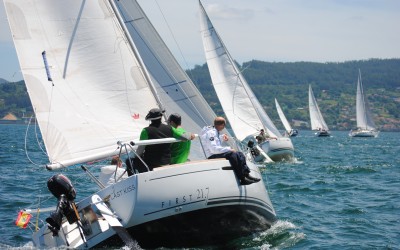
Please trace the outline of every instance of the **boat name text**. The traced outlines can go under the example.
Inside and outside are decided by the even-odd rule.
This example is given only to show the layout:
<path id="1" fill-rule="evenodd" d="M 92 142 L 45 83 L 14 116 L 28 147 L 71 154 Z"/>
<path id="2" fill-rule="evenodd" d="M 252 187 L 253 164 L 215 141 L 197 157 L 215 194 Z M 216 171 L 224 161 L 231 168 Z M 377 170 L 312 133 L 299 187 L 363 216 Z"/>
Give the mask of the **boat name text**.
<path id="1" fill-rule="evenodd" d="M 182 205 L 186 203 L 191 202 L 203 200 L 207 200 L 209 192 L 209 187 L 205 187 L 207 188 L 199 188 L 190 194 L 185 195 L 172 198 L 161 202 L 161 208 L 173 207 L 174 206 L 178 205 Z"/>

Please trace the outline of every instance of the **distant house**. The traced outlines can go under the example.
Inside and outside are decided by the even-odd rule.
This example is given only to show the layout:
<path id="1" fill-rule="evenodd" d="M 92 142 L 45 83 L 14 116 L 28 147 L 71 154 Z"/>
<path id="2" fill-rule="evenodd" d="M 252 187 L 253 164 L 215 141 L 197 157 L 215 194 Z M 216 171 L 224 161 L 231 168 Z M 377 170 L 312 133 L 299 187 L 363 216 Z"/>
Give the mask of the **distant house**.
<path id="1" fill-rule="evenodd" d="M 8 113 L 8 114 L 1 119 L 1 120 L 14 121 L 18 120 L 18 119 L 14 114 L 10 113 Z"/>
<path id="2" fill-rule="evenodd" d="M 292 119 L 293 126 L 295 127 L 302 128 L 309 127 L 309 123 L 305 121 L 298 120 Z"/>
<path id="3" fill-rule="evenodd" d="M 17 118 L 14 114 L 10 113 L 9 113 L 6 115 L 1 119 L 0 120 L 0 124 L 23 124 L 26 122 L 22 120 Z"/>

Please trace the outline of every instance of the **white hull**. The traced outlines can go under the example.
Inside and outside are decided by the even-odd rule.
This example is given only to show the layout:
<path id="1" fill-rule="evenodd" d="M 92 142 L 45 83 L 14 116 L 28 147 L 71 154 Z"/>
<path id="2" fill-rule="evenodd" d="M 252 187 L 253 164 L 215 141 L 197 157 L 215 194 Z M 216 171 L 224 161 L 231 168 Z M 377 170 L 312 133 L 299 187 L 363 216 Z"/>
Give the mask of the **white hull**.
<path id="1" fill-rule="evenodd" d="M 256 232 L 268 229 L 276 219 L 276 215 L 269 198 L 263 181 L 251 185 L 241 186 L 227 160 L 223 159 L 214 159 L 195 162 L 156 169 L 152 171 L 132 176 L 102 190 L 97 193 L 102 199 L 109 197 L 109 207 L 118 217 L 121 223 L 130 233 L 133 239 L 137 240 L 140 246 L 145 248 L 166 247 L 186 247 L 208 245 L 225 243 L 230 240 Z M 47 226 L 43 226 L 38 232 L 34 233 L 33 238 L 35 246 L 40 248 L 57 247 L 65 245 L 75 248 L 88 248 L 107 245 L 122 244 L 120 239 L 110 227 L 106 220 L 100 218 L 93 221 L 90 226 L 92 232 L 88 234 L 79 231 L 76 223 L 70 225 L 65 219 L 58 237 L 53 237 Z M 83 213 L 95 209 L 90 196 L 76 204 L 82 219 Z M 258 167 L 253 164 L 249 163 L 253 176 L 261 178 Z"/>
<path id="2" fill-rule="evenodd" d="M 377 137 L 379 133 L 379 131 L 369 130 L 352 130 L 351 132 L 350 130 L 349 136 L 354 137 Z"/>
<path id="3" fill-rule="evenodd" d="M 282 137 L 275 140 L 276 139 L 269 140 L 261 144 L 261 147 L 273 161 L 292 160 L 294 157 L 294 148 L 292 143 L 290 139 Z"/>

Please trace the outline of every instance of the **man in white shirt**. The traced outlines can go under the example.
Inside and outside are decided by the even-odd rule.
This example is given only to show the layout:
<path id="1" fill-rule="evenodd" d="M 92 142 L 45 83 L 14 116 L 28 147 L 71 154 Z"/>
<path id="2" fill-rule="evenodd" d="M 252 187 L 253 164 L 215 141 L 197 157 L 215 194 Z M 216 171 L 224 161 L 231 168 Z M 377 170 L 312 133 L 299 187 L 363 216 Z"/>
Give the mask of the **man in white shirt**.
<path id="1" fill-rule="evenodd" d="M 103 166 L 101 169 L 101 173 L 99 179 L 99 180 L 104 186 L 108 186 L 116 182 L 117 181 L 128 178 L 128 175 L 124 168 L 120 167 L 122 166 L 122 162 L 118 156 L 114 156 L 111 161 L 111 165 Z"/>
<path id="2" fill-rule="evenodd" d="M 236 175 L 239 179 L 241 185 L 247 185 L 258 182 L 261 179 L 250 176 L 250 170 L 246 164 L 246 159 L 243 153 L 237 151 L 228 146 L 222 146 L 221 140 L 227 141 L 228 139 L 226 134 L 221 135 L 218 133 L 225 128 L 226 123 L 224 117 L 216 117 L 214 121 L 214 127 L 208 126 L 203 128 L 201 135 L 201 139 L 205 152 L 207 158 L 210 159 L 220 158 L 224 158 L 228 160 L 232 166 Z"/>

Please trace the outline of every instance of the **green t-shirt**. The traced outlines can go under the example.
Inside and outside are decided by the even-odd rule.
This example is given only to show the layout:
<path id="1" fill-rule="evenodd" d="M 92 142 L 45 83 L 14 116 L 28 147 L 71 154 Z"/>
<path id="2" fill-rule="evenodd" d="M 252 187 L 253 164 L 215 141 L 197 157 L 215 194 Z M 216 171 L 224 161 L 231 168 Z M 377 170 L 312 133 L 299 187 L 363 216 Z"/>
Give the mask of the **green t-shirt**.
<path id="1" fill-rule="evenodd" d="M 175 164 L 182 163 L 186 162 L 188 158 L 190 152 L 191 142 L 190 140 L 186 140 L 188 141 L 184 141 L 173 143 L 171 145 L 171 164 Z M 175 129 L 175 130 L 180 136 L 187 132 L 182 128 L 180 127 Z"/>

